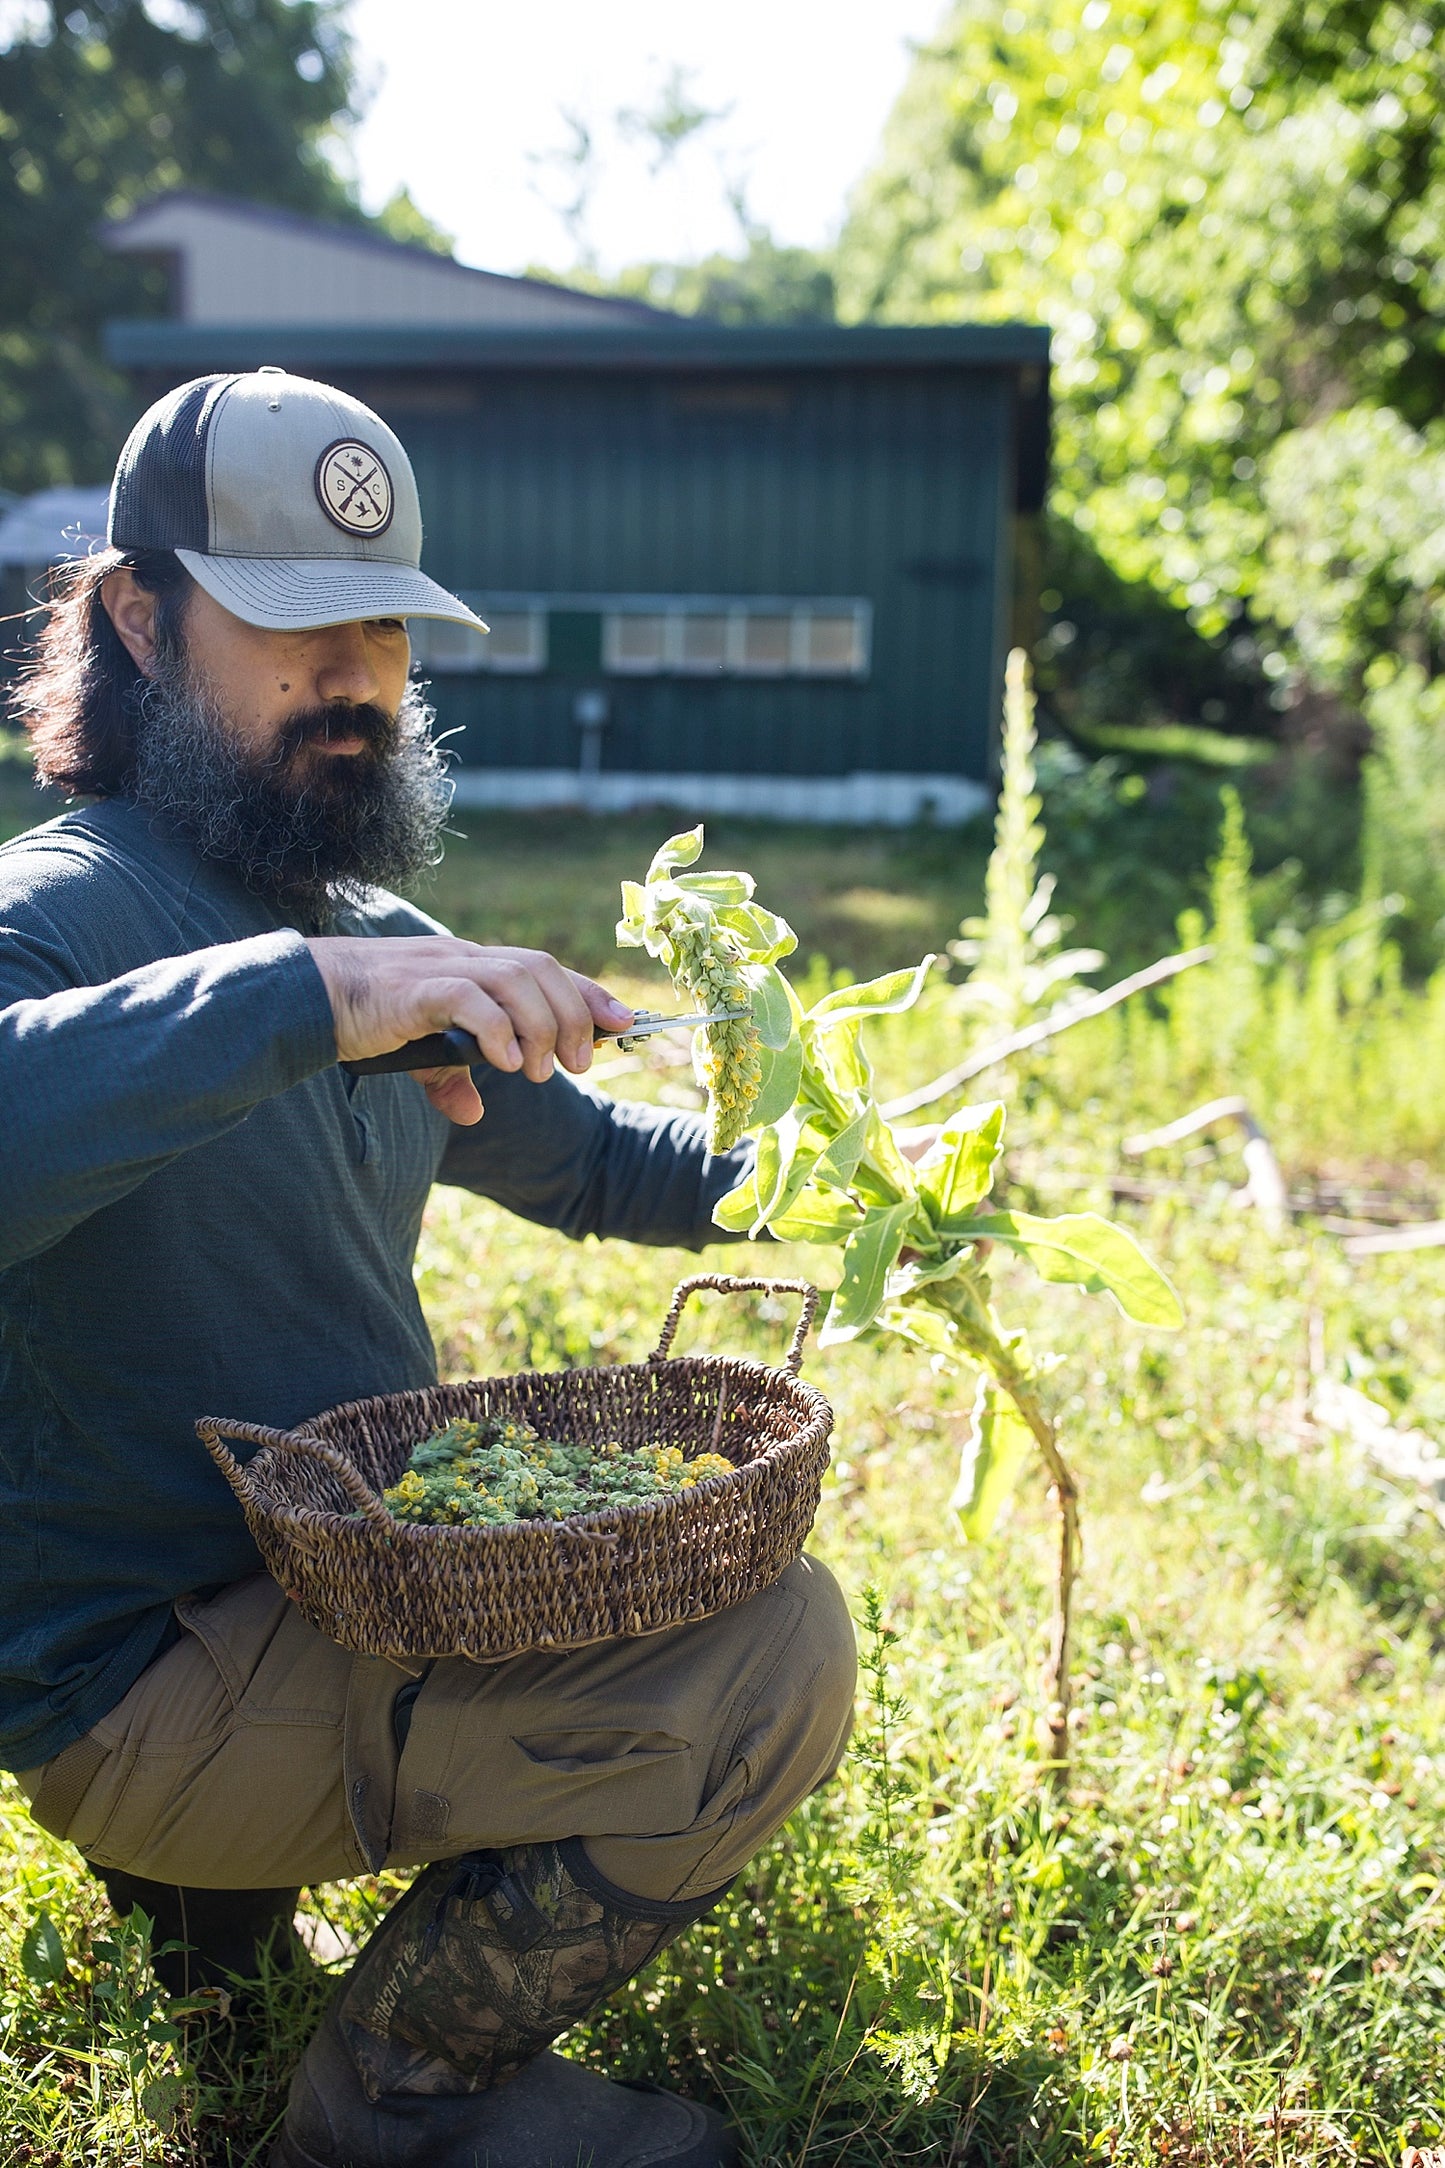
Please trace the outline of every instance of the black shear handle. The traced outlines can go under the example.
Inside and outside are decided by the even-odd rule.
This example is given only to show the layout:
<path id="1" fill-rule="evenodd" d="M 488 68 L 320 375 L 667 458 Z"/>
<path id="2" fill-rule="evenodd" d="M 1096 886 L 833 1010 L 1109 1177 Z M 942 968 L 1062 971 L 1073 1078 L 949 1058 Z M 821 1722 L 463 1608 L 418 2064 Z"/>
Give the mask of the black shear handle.
<path id="1" fill-rule="evenodd" d="M 479 1044 L 471 1034 L 457 1026 L 407 1043 L 385 1054 L 341 1063 L 343 1070 L 354 1076 L 404 1072 L 441 1067 L 468 1067 L 485 1062 L 486 1058 Z"/>
<path id="2" fill-rule="evenodd" d="M 407 1043 L 385 1054 L 341 1063 L 343 1070 L 354 1076 L 406 1072 L 441 1067 L 468 1067 L 486 1063 L 486 1057 L 475 1037 L 459 1027 L 452 1027 Z M 593 1040 L 601 1040 L 616 1035 L 597 1030 Z"/>

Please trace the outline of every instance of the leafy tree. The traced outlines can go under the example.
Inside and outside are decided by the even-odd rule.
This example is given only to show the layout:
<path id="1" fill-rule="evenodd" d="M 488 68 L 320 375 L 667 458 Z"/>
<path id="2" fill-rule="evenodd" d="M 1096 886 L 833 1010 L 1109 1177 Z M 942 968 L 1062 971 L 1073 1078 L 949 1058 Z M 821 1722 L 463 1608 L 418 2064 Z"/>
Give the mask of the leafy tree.
<path id="1" fill-rule="evenodd" d="M 1370 431 L 1411 457 L 1442 456 L 1437 417 L 1445 403 L 1445 352 L 1437 335 L 1445 285 L 1445 1 L 1175 0 L 1137 11 L 1105 0 L 964 0 L 919 57 L 893 117 L 879 165 L 860 191 L 838 253 L 843 314 L 911 320 L 1041 317 L 1054 327 L 1058 408 L 1056 505 L 1117 576 L 1159 591 L 1207 638 L 1251 643 L 1251 615 L 1289 629 L 1313 680 L 1359 697 L 1373 647 L 1394 645 L 1403 614 L 1390 606 L 1409 588 L 1407 652 L 1438 668 L 1438 556 L 1395 532 L 1378 500 L 1325 552 L 1300 545 L 1343 460 L 1354 459 L 1362 496 L 1371 496 Z M 1266 638 L 1264 671 L 1283 681 L 1291 660 Z M 1346 426 L 1339 418 L 1360 407 L 1385 418 Z"/>
<path id="2" fill-rule="evenodd" d="M 408 189 L 403 186 L 395 191 L 377 214 L 375 224 L 387 237 L 407 245 L 424 248 L 446 257 L 454 254 L 456 237 L 437 225 L 413 200 Z"/>
<path id="3" fill-rule="evenodd" d="M 355 83 L 350 43 L 342 24 L 342 0 L 189 0 L 160 19 L 139 0 L 50 0 L 0 50 L 0 432 L 0 486 L 16 490 L 106 477 L 134 404 L 127 385 L 100 357 L 99 329 L 105 318 L 154 310 L 164 303 L 163 273 L 104 250 L 96 229 L 158 191 L 188 186 L 354 221 L 362 213 L 327 155 L 335 129 L 353 114 Z"/>
<path id="4" fill-rule="evenodd" d="M 647 262 L 625 268 L 609 288 L 656 306 L 729 324 L 829 322 L 836 317 L 835 281 L 827 257 L 813 250 L 779 244 L 767 228 L 748 221 L 745 252 L 734 256 L 720 251 L 692 263 Z"/>

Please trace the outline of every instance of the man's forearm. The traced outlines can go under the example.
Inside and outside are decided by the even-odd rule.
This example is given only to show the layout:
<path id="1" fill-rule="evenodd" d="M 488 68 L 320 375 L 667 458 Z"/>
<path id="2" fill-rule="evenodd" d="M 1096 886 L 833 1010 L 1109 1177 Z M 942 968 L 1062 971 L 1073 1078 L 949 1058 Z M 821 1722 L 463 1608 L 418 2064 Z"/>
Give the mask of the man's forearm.
<path id="1" fill-rule="evenodd" d="M 635 1103 L 614 1102 L 557 1076 L 538 1086 L 516 1075 L 480 1069 L 474 1072 L 487 1112 L 477 1128 L 453 1131 L 437 1179 L 486 1195 L 517 1215 L 577 1237 L 593 1234 L 658 1245 L 694 1248 L 732 1239 L 712 1224 L 711 1210 L 751 1163 L 751 1144 L 719 1157 L 707 1153 L 703 1117 Z"/>
<path id="2" fill-rule="evenodd" d="M 71 988 L 9 1002 L 0 1017 L 0 1268 L 45 1250 L 91 1213 L 127 1194 L 168 1160 L 226 1131 L 263 1100 L 314 1074 L 335 1059 L 334 1027 L 324 986 L 299 936 L 279 931 L 148 964 L 99 986 Z"/>

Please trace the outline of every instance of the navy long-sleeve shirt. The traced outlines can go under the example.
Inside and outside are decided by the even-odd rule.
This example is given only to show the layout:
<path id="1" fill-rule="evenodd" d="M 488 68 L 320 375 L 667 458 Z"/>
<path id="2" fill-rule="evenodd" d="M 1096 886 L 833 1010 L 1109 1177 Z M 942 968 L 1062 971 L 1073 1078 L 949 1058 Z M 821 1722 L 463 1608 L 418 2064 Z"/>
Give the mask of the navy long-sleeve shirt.
<path id="1" fill-rule="evenodd" d="M 740 1173 L 741 1157 L 708 1158 L 698 1118 L 604 1100 L 557 1074 L 544 1086 L 483 1067 L 474 1073 L 487 1113 L 474 1129 L 451 1126 L 408 1075 L 348 1079 L 338 1066 L 329 997 L 302 937 L 275 909 L 125 802 L 72 812 L 0 849 L 0 1767 L 33 1768 L 88 1730 L 121 1696 L 170 1636 L 174 1598 L 259 1569 L 238 1504 L 194 1436 L 196 1416 L 215 1413 L 285 1427 L 340 1401 L 432 1383 L 435 1358 L 411 1274 L 423 1207 L 433 1181 L 458 1184 L 577 1238 L 590 1233 L 692 1247 L 717 1238 L 710 1209 Z M 424 914 L 380 891 L 342 925 L 358 937 L 439 931 Z"/>

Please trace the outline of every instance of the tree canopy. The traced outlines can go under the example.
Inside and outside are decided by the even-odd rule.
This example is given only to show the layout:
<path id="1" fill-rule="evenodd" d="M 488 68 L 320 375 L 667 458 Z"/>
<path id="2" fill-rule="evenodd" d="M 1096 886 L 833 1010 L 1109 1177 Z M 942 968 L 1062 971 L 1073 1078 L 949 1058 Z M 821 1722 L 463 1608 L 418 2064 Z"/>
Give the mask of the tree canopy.
<path id="1" fill-rule="evenodd" d="M 327 155 L 335 129 L 353 114 L 356 81 L 340 0 L 194 0 L 154 13 L 140 0 L 49 0 L 0 52 L 0 420 L 0 485 L 14 490 L 107 478 L 134 401 L 125 384 L 100 358 L 99 329 L 106 317 L 152 311 L 163 303 L 162 272 L 105 252 L 96 229 L 156 192 L 186 186 L 346 219 L 360 218 L 354 195 Z"/>
<path id="2" fill-rule="evenodd" d="M 1057 407 L 1056 506 L 1122 581 L 1148 583 L 1206 636 L 1250 647 L 1277 682 L 1296 676 L 1352 697 L 1403 659 L 1438 673 L 1445 644 L 1445 339 L 1445 0 L 1379 5 L 1367 0 L 1171 0 L 1137 11 L 1105 0 L 962 0 L 919 56 L 890 123 L 882 156 L 858 194 L 837 255 L 842 313 L 903 321 L 1031 317 L 1053 326 Z"/>
<path id="3" fill-rule="evenodd" d="M 609 289 L 663 308 L 731 324 L 764 322 L 801 323 L 833 320 L 836 313 L 834 278 L 827 258 L 815 250 L 778 243 L 768 228 L 749 220 L 743 221 L 746 245 L 742 254 L 717 252 L 692 263 L 649 262 L 626 267 L 609 285 Z"/>

